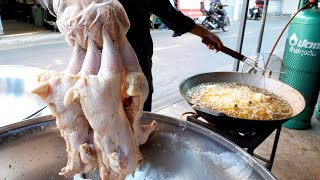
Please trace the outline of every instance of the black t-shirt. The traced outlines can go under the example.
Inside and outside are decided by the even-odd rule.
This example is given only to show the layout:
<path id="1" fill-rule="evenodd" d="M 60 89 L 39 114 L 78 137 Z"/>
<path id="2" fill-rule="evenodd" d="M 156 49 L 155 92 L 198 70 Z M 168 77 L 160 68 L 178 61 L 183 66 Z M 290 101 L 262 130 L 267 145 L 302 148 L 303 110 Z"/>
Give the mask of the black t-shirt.
<path id="1" fill-rule="evenodd" d="M 140 65 L 143 71 L 147 77 L 150 83 L 152 83 L 151 68 L 152 64 L 151 59 L 153 52 L 153 45 L 150 33 L 150 13 L 154 14 L 160 18 L 162 22 L 166 24 L 168 27 L 174 31 L 174 36 L 179 36 L 187 32 L 191 31 L 194 25 L 194 21 L 193 20 L 174 8 L 168 0 L 119 0 L 122 4 L 128 16 L 131 25 L 129 30 L 127 34 L 128 39 L 138 57 Z"/>

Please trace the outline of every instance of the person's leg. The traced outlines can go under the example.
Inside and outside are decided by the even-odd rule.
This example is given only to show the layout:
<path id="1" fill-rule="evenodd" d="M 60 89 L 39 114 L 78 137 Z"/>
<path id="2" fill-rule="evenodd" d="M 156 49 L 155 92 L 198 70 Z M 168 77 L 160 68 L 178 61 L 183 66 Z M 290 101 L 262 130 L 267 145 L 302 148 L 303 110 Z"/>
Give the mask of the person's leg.
<path id="1" fill-rule="evenodd" d="M 263 12 L 263 8 L 261 7 L 259 7 L 258 12 L 259 16 L 262 16 Z"/>
<path id="2" fill-rule="evenodd" d="M 151 112 L 152 106 L 152 94 L 150 91 L 149 94 L 144 104 L 143 112 L 144 111 L 146 111 Z"/>
<path id="3" fill-rule="evenodd" d="M 254 13 L 253 15 L 254 8 L 250 8 L 252 9 L 249 9 L 250 18 L 253 18 Z"/>
<path id="4" fill-rule="evenodd" d="M 147 98 L 144 104 L 143 112 L 144 111 L 146 111 L 151 112 L 152 108 L 152 100 L 153 86 L 152 71 L 151 72 L 152 67 L 152 63 L 150 59 L 149 63 L 146 64 L 148 65 L 142 66 L 141 65 L 142 70 L 146 77 L 148 81 L 149 85 L 149 93 Z"/>
<path id="5" fill-rule="evenodd" d="M 217 12 L 218 15 L 220 15 L 219 19 L 218 19 L 220 27 L 221 26 L 225 25 L 224 24 L 224 19 L 226 16 L 226 11 L 223 9 L 219 9 Z"/>
<path id="6" fill-rule="evenodd" d="M 224 25 L 224 21 L 226 16 L 224 15 L 223 15 L 219 17 L 219 22 L 222 24 L 220 25 Z"/>

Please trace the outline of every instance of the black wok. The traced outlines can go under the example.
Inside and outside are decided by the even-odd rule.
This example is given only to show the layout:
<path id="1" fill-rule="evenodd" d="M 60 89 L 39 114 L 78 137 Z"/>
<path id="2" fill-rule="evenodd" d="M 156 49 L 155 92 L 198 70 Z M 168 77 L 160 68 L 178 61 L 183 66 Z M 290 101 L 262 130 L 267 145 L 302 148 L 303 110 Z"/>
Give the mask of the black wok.
<path id="1" fill-rule="evenodd" d="M 226 128 L 239 131 L 257 131 L 266 130 L 281 126 L 285 122 L 291 118 L 298 115 L 304 110 L 305 106 L 305 101 L 302 95 L 298 91 L 291 87 L 281 82 L 268 78 L 261 78 L 252 86 L 264 89 L 268 91 L 274 91 L 273 93 L 279 96 L 288 101 L 293 109 L 292 117 L 284 119 L 272 120 L 258 120 L 242 119 L 238 118 L 230 117 L 221 112 L 214 111 L 210 110 L 204 108 L 194 107 L 193 108 L 202 118 L 218 127 Z M 233 82 L 241 84 L 245 84 L 242 79 L 247 79 L 251 76 L 258 76 L 253 74 L 245 74 L 238 72 L 213 72 L 211 73 L 199 74 L 186 79 L 180 84 L 179 89 L 182 96 L 188 101 L 186 98 L 186 92 L 191 88 L 203 83 L 220 82 Z M 191 106 L 194 104 L 188 102 Z"/>

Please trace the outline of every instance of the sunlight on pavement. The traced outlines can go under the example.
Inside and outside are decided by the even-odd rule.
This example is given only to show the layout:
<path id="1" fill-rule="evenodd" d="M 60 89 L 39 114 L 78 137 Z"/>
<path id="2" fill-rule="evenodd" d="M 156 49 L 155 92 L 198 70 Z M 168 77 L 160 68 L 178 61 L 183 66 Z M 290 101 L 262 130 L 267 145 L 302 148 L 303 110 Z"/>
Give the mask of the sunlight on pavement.
<path id="1" fill-rule="evenodd" d="M 54 64 L 61 65 L 63 64 L 63 61 L 58 59 L 53 61 L 56 63 Z"/>

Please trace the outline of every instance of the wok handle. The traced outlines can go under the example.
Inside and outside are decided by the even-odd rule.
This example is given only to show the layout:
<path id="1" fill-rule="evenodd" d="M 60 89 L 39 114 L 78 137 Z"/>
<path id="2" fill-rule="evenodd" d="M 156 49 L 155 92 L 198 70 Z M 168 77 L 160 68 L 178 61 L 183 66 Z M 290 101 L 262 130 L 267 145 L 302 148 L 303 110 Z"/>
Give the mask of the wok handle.
<path id="1" fill-rule="evenodd" d="M 247 58 L 243 55 L 227 47 L 223 46 L 218 50 L 223 52 L 238 60 L 243 61 Z M 214 45 L 212 46 L 217 47 L 217 44 L 213 41 L 207 37 L 204 37 L 202 40 L 203 43 L 207 45 Z"/>
<path id="2" fill-rule="evenodd" d="M 215 117 L 228 116 L 226 114 L 221 112 L 207 109 L 200 107 L 194 106 L 193 109 L 203 112 L 210 115 L 217 116 Z"/>

